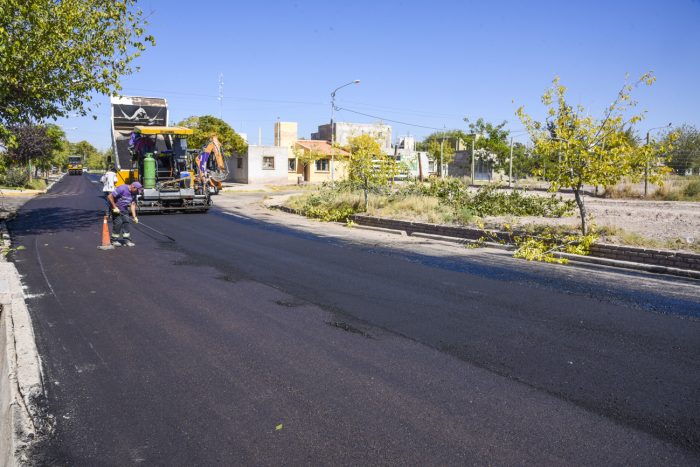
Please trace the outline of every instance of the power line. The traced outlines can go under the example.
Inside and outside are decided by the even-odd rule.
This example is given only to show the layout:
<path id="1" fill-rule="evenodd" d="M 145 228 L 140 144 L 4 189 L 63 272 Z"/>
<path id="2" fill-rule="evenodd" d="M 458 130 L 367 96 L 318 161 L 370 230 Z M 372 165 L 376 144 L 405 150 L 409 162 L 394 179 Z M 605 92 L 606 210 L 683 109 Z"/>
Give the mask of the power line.
<path id="1" fill-rule="evenodd" d="M 344 111 L 377 119 L 382 121 L 386 121 L 413 127 L 422 128 L 440 131 L 444 131 L 446 128 L 439 128 L 422 125 L 399 121 L 368 114 L 361 112 L 341 107 L 337 107 L 337 111 Z"/>

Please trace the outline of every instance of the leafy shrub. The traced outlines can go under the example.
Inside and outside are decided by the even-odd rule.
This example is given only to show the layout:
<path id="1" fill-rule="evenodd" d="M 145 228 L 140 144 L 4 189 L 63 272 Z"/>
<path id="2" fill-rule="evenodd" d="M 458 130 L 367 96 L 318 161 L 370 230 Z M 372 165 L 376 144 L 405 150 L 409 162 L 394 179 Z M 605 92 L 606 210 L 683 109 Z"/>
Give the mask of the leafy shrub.
<path id="1" fill-rule="evenodd" d="M 346 191 L 347 187 L 341 187 L 337 191 L 328 187 L 324 187 L 317 192 L 293 198 L 286 204 L 299 212 L 306 217 L 317 219 L 324 222 L 347 222 L 350 217 L 361 209 L 359 199 L 347 195 Z"/>
<path id="2" fill-rule="evenodd" d="M 693 199 L 700 199 L 700 180 L 694 180 L 689 182 L 687 186 L 683 189 L 683 195 L 688 198 Z"/>
<path id="3" fill-rule="evenodd" d="M 7 169 L 5 176 L 5 185 L 13 187 L 24 187 L 28 185 L 29 179 L 29 175 L 28 171 L 24 168 L 18 167 L 11 167 Z"/>
<path id="4" fill-rule="evenodd" d="M 45 181 L 42 179 L 35 178 L 30 182 L 28 182 L 26 186 L 31 189 L 38 190 L 44 190 L 47 186 Z"/>

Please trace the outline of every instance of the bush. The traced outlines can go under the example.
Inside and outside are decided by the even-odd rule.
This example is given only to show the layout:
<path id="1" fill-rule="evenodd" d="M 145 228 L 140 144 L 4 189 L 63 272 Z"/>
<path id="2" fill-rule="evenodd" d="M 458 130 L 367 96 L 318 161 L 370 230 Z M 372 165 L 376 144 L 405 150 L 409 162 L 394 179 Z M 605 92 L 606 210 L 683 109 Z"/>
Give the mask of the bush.
<path id="1" fill-rule="evenodd" d="M 28 182 L 26 186 L 31 189 L 36 190 L 42 190 L 46 189 L 46 182 L 42 179 L 38 178 L 36 178 L 31 181 L 32 182 Z"/>
<path id="2" fill-rule="evenodd" d="M 28 185 L 29 179 L 29 175 L 28 171 L 24 168 L 18 167 L 9 167 L 5 175 L 5 185 L 12 187 L 24 187 Z"/>
<path id="3" fill-rule="evenodd" d="M 689 182 L 687 186 L 683 189 L 683 195 L 688 198 L 693 199 L 700 199 L 700 180 L 694 180 Z"/>
<path id="4" fill-rule="evenodd" d="M 291 198 L 287 204 L 287 206 L 297 210 L 304 216 L 320 220 L 324 222 L 347 222 L 350 216 L 360 211 L 360 206 L 364 206 L 360 202 L 360 198 L 351 193 L 344 191 L 346 190 L 338 191 L 325 187 L 318 191 L 318 192 Z"/>
<path id="5" fill-rule="evenodd" d="M 468 219 L 475 216 L 498 216 L 503 215 L 526 216 L 560 217 L 572 214 L 576 203 L 572 200 L 564 201 L 554 194 L 548 197 L 526 195 L 523 190 L 516 190 L 506 191 L 500 190 L 498 185 L 486 185 L 479 188 L 476 194 L 472 194 L 464 181 L 456 179 L 434 180 L 429 187 L 421 189 L 425 195 L 437 197 L 442 203 L 453 207 L 456 219 Z"/>

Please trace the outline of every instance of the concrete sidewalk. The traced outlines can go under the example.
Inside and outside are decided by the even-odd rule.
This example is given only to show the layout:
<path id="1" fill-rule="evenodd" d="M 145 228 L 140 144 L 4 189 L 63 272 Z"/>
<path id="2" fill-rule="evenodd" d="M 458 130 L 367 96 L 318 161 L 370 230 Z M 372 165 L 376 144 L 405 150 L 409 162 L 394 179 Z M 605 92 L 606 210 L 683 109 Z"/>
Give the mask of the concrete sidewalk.
<path id="1" fill-rule="evenodd" d="M 53 426 L 52 419 L 45 414 L 46 398 L 41 361 L 37 348 L 31 318 L 25 302 L 25 297 L 19 274 L 14 264 L 7 261 L 6 254 L 12 249 L 5 221 L 13 217 L 26 202 L 49 189 L 63 177 L 58 177 L 51 182 L 46 190 L 0 190 L 0 390 L 0 465 L 7 466 L 30 465 L 32 449 L 49 436 Z"/>

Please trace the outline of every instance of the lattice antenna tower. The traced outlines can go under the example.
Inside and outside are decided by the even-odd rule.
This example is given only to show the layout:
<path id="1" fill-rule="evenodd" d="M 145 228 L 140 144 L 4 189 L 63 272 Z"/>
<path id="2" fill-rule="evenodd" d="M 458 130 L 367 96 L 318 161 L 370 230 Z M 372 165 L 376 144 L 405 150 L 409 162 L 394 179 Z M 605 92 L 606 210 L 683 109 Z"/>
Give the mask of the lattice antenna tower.
<path id="1" fill-rule="evenodd" d="M 220 113 L 219 118 L 222 119 L 223 108 L 224 90 L 224 77 L 223 73 L 219 73 L 218 78 L 218 95 L 217 100 L 219 101 L 220 105 Z"/>

